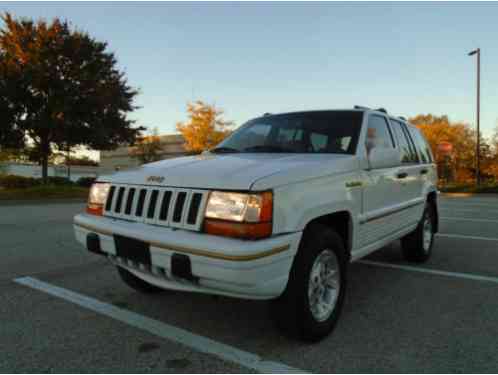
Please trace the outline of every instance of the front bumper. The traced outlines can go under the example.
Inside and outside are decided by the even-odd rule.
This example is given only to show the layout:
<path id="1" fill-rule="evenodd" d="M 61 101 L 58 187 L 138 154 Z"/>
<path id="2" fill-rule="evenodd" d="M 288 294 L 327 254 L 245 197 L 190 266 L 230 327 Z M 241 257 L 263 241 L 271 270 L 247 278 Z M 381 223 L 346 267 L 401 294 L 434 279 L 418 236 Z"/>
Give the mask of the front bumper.
<path id="1" fill-rule="evenodd" d="M 74 227 L 76 239 L 86 247 L 88 234 L 94 233 L 99 236 L 101 252 L 115 264 L 125 268 L 142 279 L 152 284 L 163 288 L 196 292 L 226 295 L 235 297 L 253 299 L 269 299 L 278 297 L 285 289 L 293 260 L 298 248 L 302 232 L 298 232 L 275 236 L 268 239 L 253 241 L 234 239 L 194 232 L 84 214 L 74 217 Z M 120 235 L 150 243 L 151 266 L 136 263 L 116 256 L 114 235 Z M 175 254 L 182 254 L 190 257 L 191 269 L 195 281 L 173 276 L 171 269 L 171 258 Z"/>

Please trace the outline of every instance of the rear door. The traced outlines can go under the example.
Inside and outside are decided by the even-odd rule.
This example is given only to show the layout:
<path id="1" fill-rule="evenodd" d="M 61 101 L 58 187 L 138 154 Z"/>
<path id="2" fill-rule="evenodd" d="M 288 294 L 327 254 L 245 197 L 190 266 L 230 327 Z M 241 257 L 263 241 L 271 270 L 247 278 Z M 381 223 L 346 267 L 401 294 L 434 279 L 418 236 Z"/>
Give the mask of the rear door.
<path id="1" fill-rule="evenodd" d="M 398 172 L 397 177 L 401 185 L 404 209 L 407 211 L 407 219 L 414 221 L 418 220 L 421 207 L 422 193 L 422 177 L 424 165 L 420 163 L 421 159 L 414 143 L 408 127 L 402 122 L 395 119 L 391 119 L 391 125 L 399 146 L 401 152 L 402 158 L 401 166 Z"/>
<path id="2" fill-rule="evenodd" d="M 420 177 L 419 196 L 424 199 L 426 194 L 429 189 L 434 187 L 437 183 L 437 174 L 432 153 L 430 148 L 427 142 L 421 133 L 420 130 L 413 126 L 407 126 L 418 153 L 420 161 L 420 171 L 419 169 Z"/>

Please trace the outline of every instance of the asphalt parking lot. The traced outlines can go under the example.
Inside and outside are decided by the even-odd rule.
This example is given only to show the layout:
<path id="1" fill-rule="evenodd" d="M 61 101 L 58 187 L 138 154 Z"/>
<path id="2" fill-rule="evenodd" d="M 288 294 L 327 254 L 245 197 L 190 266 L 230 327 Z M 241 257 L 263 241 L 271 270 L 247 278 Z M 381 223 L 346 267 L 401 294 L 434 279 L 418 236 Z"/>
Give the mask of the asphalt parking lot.
<path id="1" fill-rule="evenodd" d="M 498 366 L 498 196 L 476 197 L 441 197 L 441 232 L 436 240 L 433 257 L 424 265 L 409 264 L 402 260 L 398 242 L 351 266 L 345 307 L 334 334 L 317 344 L 305 344 L 282 337 L 274 328 L 268 314 L 268 303 L 174 292 L 166 292 L 156 295 L 142 295 L 126 287 L 120 280 L 114 268 L 103 259 L 85 252 L 73 239 L 72 216 L 84 208 L 83 204 L 71 203 L 0 206 L 0 372 L 151 372 L 220 373 L 294 370 L 310 372 L 448 372 L 497 373 Z"/>

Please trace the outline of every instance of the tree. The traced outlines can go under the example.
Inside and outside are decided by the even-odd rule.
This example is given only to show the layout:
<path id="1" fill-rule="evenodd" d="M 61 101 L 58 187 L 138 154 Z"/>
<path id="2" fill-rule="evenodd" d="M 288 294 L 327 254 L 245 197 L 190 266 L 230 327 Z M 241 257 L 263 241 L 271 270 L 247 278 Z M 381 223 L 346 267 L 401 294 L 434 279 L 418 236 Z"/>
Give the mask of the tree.
<path id="1" fill-rule="evenodd" d="M 131 126 L 135 123 L 127 118 L 127 114 L 135 109 L 133 101 L 138 92 L 128 85 L 123 73 L 118 70 L 115 55 L 107 51 L 107 43 L 97 41 L 84 32 L 71 29 L 69 23 L 56 18 L 50 23 L 41 20 L 36 22 L 26 19 L 15 19 L 7 13 L 2 16 L 5 26 L 0 31 L 0 103 L 0 123 L 2 127 L 0 133 L 0 145 L 13 144 L 23 146 L 27 138 L 32 140 L 38 160 L 42 167 L 42 177 L 46 180 L 49 159 L 54 150 L 66 151 L 72 147 L 82 145 L 101 150 L 112 149 L 123 143 L 132 143 L 144 128 Z"/>
<path id="2" fill-rule="evenodd" d="M 67 161 L 69 165 L 74 166 L 96 166 L 94 167 L 100 166 L 98 162 L 92 159 L 87 156 L 81 156 L 79 157 L 75 156 L 71 156 L 68 161 Z"/>
<path id="3" fill-rule="evenodd" d="M 201 101 L 187 104 L 187 109 L 189 120 L 183 123 L 181 122 L 177 124 L 176 128 L 182 135 L 186 142 L 185 146 L 186 150 L 192 153 L 200 153 L 215 146 L 223 140 L 230 132 L 229 128 L 233 126 L 232 121 L 226 121 L 222 119 L 223 111 L 217 108 L 213 105 L 209 105 Z"/>
<path id="4" fill-rule="evenodd" d="M 131 156 L 136 158 L 143 164 L 152 162 L 157 161 L 161 159 L 161 155 L 162 147 L 160 137 L 159 137 L 157 128 L 155 128 L 149 136 L 145 136 L 140 138 L 136 143 L 134 148 L 132 148 L 130 152 Z"/>
<path id="5" fill-rule="evenodd" d="M 438 145 L 442 142 L 451 142 L 453 149 L 451 160 L 451 166 L 455 171 L 457 180 L 469 180 L 475 173 L 475 150 L 476 146 L 475 133 L 466 123 L 452 123 L 446 115 L 438 116 L 429 114 L 425 115 L 418 115 L 408 120 L 418 127 L 423 133 L 429 143 L 438 163 L 441 164 L 444 158 L 438 151 Z"/>
<path id="6" fill-rule="evenodd" d="M 10 162 L 21 161 L 24 156 L 23 152 L 19 149 L 3 148 L 4 149 L 0 149 L 0 163 L 6 162 Z"/>
<path id="7" fill-rule="evenodd" d="M 489 164 L 486 169 L 486 172 L 493 177 L 495 181 L 498 181 L 498 126 L 496 126 L 494 133 L 491 139 L 491 155 L 490 159 Z"/>

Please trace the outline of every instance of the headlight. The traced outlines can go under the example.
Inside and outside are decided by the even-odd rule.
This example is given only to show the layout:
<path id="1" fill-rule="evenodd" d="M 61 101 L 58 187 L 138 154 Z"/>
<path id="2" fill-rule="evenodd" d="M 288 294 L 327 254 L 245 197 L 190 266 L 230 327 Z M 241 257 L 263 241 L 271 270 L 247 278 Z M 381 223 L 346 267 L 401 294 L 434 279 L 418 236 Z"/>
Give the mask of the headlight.
<path id="1" fill-rule="evenodd" d="M 210 194 L 206 208 L 205 219 L 205 231 L 212 234 L 255 239 L 265 237 L 271 235 L 272 224 L 273 196 L 272 192 L 254 193 L 237 193 L 213 191 Z"/>
<path id="2" fill-rule="evenodd" d="M 94 183 L 91 187 L 88 200 L 87 209 L 87 213 L 95 215 L 103 215 L 103 207 L 106 201 L 110 188 L 110 183 Z"/>

